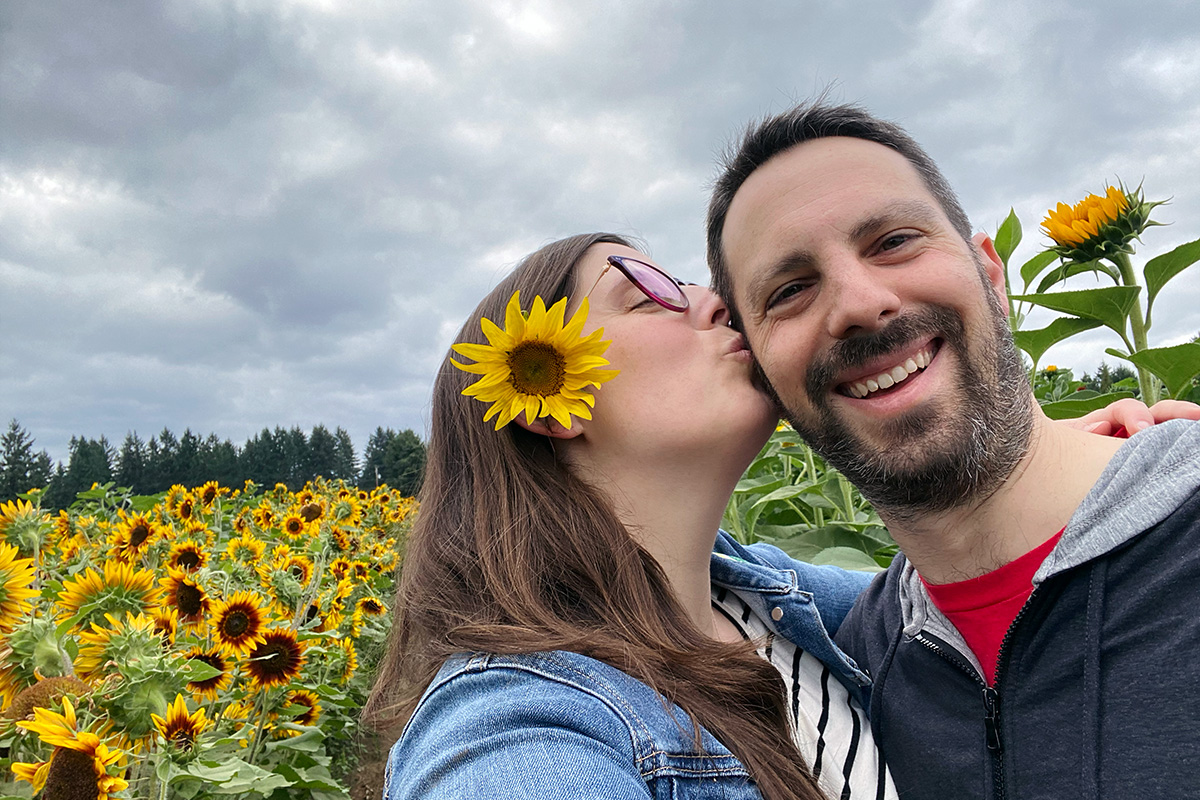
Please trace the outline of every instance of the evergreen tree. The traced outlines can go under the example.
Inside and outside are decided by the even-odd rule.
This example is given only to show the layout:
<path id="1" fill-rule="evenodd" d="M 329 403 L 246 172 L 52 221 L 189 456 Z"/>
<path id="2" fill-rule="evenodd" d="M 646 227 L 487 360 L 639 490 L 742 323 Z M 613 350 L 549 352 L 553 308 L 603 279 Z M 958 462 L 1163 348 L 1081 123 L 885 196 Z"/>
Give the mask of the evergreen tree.
<path id="1" fill-rule="evenodd" d="M 426 458 L 426 447 L 411 429 L 405 429 L 389 441 L 384 456 L 384 468 L 382 472 L 386 477 L 385 482 L 406 496 L 415 496 L 421 487 Z"/>
<path id="2" fill-rule="evenodd" d="M 334 466 L 329 477 L 335 479 L 339 479 L 351 484 L 355 483 L 359 476 L 358 461 L 350 434 L 339 425 L 334 432 L 335 446 Z"/>
<path id="3" fill-rule="evenodd" d="M 113 474 L 112 464 L 116 453 L 104 436 L 97 440 L 72 437 L 69 447 L 69 458 L 62 490 L 65 494 L 68 505 L 75 500 L 78 493 L 88 490 L 93 484 L 103 484 L 112 480 Z"/>
<path id="4" fill-rule="evenodd" d="M 147 477 L 147 460 L 146 445 L 135 432 L 129 432 L 125 438 L 117 457 L 114 478 L 118 486 L 130 488 L 135 494 L 148 494 Z"/>
<path id="5" fill-rule="evenodd" d="M 200 454 L 201 440 L 188 427 L 180 438 L 175 457 L 175 468 L 179 477 L 175 481 L 189 487 L 198 486 L 210 478 L 205 473 Z"/>
<path id="6" fill-rule="evenodd" d="M 0 436 L 0 502 L 14 499 L 19 494 L 27 492 L 30 488 L 45 488 L 49 482 L 51 466 L 49 456 L 43 451 L 35 454 L 33 450 L 34 438 L 13 418 L 6 433 Z"/>
<path id="7" fill-rule="evenodd" d="M 304 481 L 311 480 L 319 476 L 329 478 L 333 477 L 336 468 L 337 454 L 337 441 L 324 425 L 317 424 L 312 430 L 308 438 L 307 455 L 304 467 Z"/>

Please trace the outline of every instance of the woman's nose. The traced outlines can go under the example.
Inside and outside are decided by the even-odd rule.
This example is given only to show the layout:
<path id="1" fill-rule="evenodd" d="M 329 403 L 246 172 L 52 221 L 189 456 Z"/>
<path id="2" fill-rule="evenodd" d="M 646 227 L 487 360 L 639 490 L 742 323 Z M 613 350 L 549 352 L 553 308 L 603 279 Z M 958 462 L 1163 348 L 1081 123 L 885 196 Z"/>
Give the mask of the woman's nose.
<path id="1" fill-rule="evenodd" d="M 723 327 L 728 325 L 731 317 L 730 310 L 721 298 L 715 293 L 706 287 L 695 285 L 688 285 L 683 288 L 689 299 L 689 313 L 693 314 L 697 323 L 705 327 Z"/>

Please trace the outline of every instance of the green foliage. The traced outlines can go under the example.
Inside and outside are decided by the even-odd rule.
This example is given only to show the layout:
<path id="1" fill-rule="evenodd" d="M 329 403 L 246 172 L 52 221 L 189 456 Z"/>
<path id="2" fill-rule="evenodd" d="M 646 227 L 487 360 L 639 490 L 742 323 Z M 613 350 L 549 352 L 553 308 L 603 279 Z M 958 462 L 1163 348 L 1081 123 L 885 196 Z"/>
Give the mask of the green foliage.
<path id="1" fill-rule="evenodd" d="M 781 427 L 770 439 L 739 482 L 726 510 L 722 526 L 743 543 L 766 542 L 777 546 L 796 558 L 818 564 L 834 564 L 845 568 L 877 570 L 887 566 L 898 550 L 873 508 L 841 474 L 829 466 L 788 427 Z"/>

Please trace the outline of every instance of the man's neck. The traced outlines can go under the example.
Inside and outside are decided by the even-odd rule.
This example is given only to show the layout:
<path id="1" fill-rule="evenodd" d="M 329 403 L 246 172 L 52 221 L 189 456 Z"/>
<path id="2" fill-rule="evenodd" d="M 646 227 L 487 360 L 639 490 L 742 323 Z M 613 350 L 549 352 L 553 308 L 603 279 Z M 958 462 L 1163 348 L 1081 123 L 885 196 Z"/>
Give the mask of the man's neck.
<path id="1" fill-rule="evenodd" d="M 943 584 L 977 577 L 1012 561 L 1048 540 L 1063 528 L 1124 441 L 1078 431 L 1051 422 L 1038 411 L 1028 453 L 997 490 L 982 500 L 973 500 L 946 511 L 904 518 L 892 517 L 881 509 L 881 516 L 906 557 L 928 583 Z"/>

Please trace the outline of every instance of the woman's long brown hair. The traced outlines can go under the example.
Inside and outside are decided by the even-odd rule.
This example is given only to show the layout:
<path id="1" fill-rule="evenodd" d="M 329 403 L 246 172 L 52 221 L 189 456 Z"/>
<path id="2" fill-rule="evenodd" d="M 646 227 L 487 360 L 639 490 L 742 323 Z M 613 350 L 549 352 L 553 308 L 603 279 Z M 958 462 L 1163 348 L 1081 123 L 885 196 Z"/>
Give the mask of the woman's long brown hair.
<path id="1" fill-rule="evenodd" d="M 766 800 L 816 800 L 823 797 L 791 738 L 781 677 L 748 643 L 721 644 L 702 634 L 690 621 L 676 599 L 659 564 L 637 544 L 617 518 L 608 500 L 558 461 L 548 439 L 511 424 L 498 432 L 482 420 L 484 406 L 460 393 L 474 379 L 445 360 L 433 390 L 431 434 L 419 512 L 404 558 L 389 646 L 363 716 L 376 728 L 405 722 L 446 658 L 466 650 L 507 655 L 565 649 L 603 661 L 646 683 L 689 714 L 741 760 Z M 526 304 L 539 294 L 548 305 L 573 291 L 577 261 L 595 243 L 629 244 L 613 234 L 589 234 L 559 240 L 531 254 L 483 300 L 455 341 L 485 343 L 479 319 L 501 320 L 511 294 L 519 289 Z"/>

